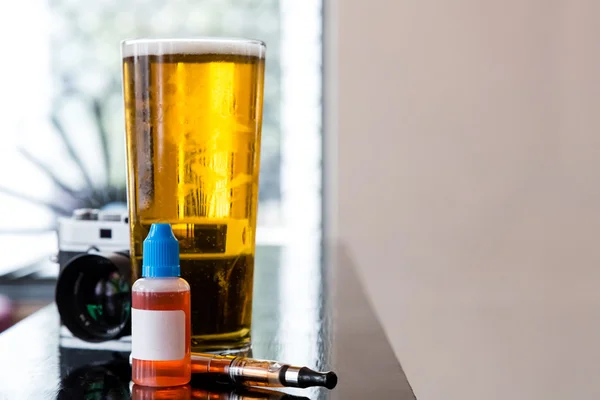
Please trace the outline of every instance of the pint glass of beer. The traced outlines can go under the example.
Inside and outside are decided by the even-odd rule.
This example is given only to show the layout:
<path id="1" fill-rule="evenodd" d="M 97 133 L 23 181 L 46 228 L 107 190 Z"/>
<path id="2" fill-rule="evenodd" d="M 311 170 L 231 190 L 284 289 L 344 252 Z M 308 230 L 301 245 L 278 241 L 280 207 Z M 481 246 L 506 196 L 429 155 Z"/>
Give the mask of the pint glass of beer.
<path id="1" fill-rule="evenodd" d="M 127 148 L 128 198 L 131 232 L 132 279 L 137 279 L 141 274 L 142 244 L 153 222 L 170 223 L 180 244 L 181 275 L 191 285 L 191 323 L 192 351 L 240 348 L 247 346 L 250 340 L 254 261 L 265 56 L 265 44 L 256 40 L 206 38 L 202 39 L 150 39 L 130 40 L 122 42 L 123 77 Z"/>

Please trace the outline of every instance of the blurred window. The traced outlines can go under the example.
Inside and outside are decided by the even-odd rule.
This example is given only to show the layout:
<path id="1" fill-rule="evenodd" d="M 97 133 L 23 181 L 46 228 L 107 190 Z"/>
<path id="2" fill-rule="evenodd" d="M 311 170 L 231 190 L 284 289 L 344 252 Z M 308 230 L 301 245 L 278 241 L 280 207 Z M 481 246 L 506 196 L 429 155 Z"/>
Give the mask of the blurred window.
<path id="1" fill-rule="evenodd" d="M 0 71 L 0 117 L 3 129 L 0 150 L 0 250 L 6 257 L 1 264 L 18 265 L 32 262 L 56 250 L 54 230 L 57 217 L 83 206 L 96 207 L 125 199 L 125 165 L 123 104 L 121 94 L 121 63 L 119 42 L 124 38 L 143 37 L 236 36 L 261 39 L 267 43 L 267 54 L 260 184 L 258 243 L 304 245 L 310 239 L 313 246 L 320 237 L 321 180 L 321 0 L 315 0 L 172 0 L 21 0 L 0 5 L 0 31 L 5 43 Z"/>

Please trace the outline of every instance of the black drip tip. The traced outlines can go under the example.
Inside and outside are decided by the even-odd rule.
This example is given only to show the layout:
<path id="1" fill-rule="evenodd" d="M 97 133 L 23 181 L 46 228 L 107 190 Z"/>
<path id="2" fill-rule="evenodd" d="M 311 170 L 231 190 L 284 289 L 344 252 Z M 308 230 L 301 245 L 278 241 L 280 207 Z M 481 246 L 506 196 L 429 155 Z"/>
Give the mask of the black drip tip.
<path id="1" fill-rule="evenodd" d="M 338 379 L 336 374 L 332 371 L 326 372 L 318 372 L 310 369 L 306 367 L 304 367 L 299 370 L 298 379 L 298 387 L 303 388 L 318 386 L 324 387 L 328 389 L 333 389 L 337 384 Z"/>

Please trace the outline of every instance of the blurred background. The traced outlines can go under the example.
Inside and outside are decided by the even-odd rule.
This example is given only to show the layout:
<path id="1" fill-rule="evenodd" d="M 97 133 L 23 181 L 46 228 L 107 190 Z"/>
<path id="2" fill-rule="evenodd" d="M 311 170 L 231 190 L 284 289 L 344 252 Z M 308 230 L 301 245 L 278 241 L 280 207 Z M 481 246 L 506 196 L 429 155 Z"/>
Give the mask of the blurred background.
<path id="1" fill-rule="evenodd" d="M 0 160 L 0 293 L 11 298 L 15 309 L 12 323 L 52 300 L 58 268 L 48 260 L 57 250 L 55 229 L 58 217 L 71 215 L 74 209 L 84 207 L 110 207 L 126 202 L 126 174 L 120 46 L 120 40 L 139 37 L 181 37 L 220 36 L 257 38 L 267 44 L 259 209 L 257 240 L 262 256 L 295 258 L 294 253 L 301 252 L 300 258 L 316 263 L 320 256 L 321 204 L 321 102 L 322 6 L 319 0 L 298 2 L 274 0 L 254 1 L 179 0 L 175 1 L 143 0 L 105 0 L 92 2 L 72 0 L 25 0 L 0 6 L 0 32 L 6 41 L 0 66 L 0 87 L 4 88 L 0 101 L 0 119 L 3 127 Z M 300 206 L 303 210 L 301 219 L 292 211 Z M 285 255 L 276 250 L 289 243 Z"/>

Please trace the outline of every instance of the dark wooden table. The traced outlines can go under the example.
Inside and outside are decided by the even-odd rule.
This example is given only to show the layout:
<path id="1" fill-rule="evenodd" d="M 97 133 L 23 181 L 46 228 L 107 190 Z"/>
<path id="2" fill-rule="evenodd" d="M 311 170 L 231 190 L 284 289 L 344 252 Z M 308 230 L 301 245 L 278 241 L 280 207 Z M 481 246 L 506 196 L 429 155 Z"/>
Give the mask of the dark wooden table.
<path id="1" fill-rule="evenodd" d="M 354 267 L 344 251 L 334 248 L 336 262 L 325 266 L 315 263 L 307 265 L 300 260 L 292 262 L 284 247 L 261 247 L 257 252 L 253 321 L 252 355 L 256 358 L 273 359 L 323 370 L 333 369 L 340 378 L 338 385 L 332 392 L 324 389 L 286 390 L 286 394 L 242 390 L 228 387 L 208 387 L 195 381 L 191 388 L 185 388 L 173 394 L 159 392 L 139 394 L 133 398 L 178 398 L 177 393 L 183 398 L 216 399 L 277 399 L 284 398 L 335 399 L 411 399 L 415 398 L 399 362 L 395 356 L 377 318 L 366 297 Z M 20 400 L 35 399 L 113 399 L 130 398 L 130 372 L 127 362 L 117 353 L 95 350 L 77 350 L 74 358 L 72 348 L 67 355 L 59 346 L 59 318 L 55 306 L 51 305 L 37 312 L 0 335 L 0 399 Z"/>

